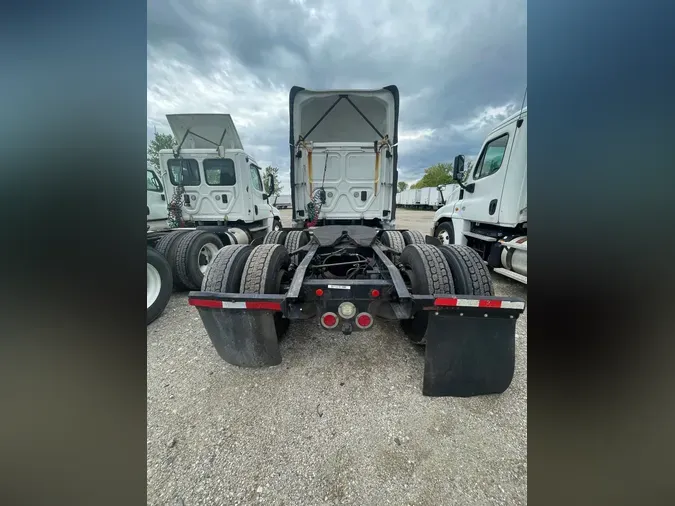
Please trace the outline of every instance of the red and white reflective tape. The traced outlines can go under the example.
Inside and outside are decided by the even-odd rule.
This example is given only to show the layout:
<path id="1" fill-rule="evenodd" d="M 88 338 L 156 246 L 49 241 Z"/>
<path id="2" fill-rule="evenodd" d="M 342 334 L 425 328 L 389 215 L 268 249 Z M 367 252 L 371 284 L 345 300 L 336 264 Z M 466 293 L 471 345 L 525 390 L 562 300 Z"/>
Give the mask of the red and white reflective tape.
<path id="1" fill-rule="evenodd" d="M 238 309 L 261 310 L 281 311 L 281 305 L 279 302 L 261 301 L 240 301 L 234 302 L 209 299 L 194 299 L 190 298 L 188 304 L 197 307 L 225 309 Z"/>
<path id="2" fill-rule="evenodd" d="M 464 307 L 487 308 L 516 309 L 525 309 L 525 302 L 500 300 L 484 299 L 464 299 L 452 297 L 448 298 L 436 298 L 434 302 L 435 306 L 450 307 Z"/>

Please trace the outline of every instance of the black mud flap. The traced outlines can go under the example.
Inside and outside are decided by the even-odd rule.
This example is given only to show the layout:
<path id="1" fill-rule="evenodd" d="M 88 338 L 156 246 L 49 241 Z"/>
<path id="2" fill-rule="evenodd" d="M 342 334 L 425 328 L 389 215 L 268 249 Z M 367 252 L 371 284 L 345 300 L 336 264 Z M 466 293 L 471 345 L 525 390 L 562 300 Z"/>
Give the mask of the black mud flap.
<path id="1" fill-rule="evenodd" d="M 278 365 L 282 362 L 273 313 L 269 311 L 251 311 L 243 309 L 220 309 L 199 307 L 198 309 L 204 326 L 220 357 L 230 364 L 243 367 L 264 367 Z"/>
<path id="2" fill-rule="evenodd" d="M 465 397 L 503 393 L 509 386 L 513 378 L 515 366 L 515 333 L 516 315 L 506 315 L 492 316 L 490 309 L 476 312 L 477 308 L 461 314 L 457 311 L 430 312 L 426 334 L 426 343 L 423 391 L 424 396 L 442 396 Z"/>

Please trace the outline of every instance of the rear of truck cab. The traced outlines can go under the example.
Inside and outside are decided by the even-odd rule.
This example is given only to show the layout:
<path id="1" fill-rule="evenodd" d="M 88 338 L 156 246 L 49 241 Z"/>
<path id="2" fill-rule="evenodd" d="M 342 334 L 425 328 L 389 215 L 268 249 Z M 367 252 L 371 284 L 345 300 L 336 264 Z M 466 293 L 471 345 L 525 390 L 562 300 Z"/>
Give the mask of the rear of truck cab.
<path id="1" fill-rule="evenodd" d="M 321 199 L 319 219 L 345 223 L 370 222 L 389 228 L 394 225 L 397 175 L 398 116 L 399 104 L 398 90 L 394 85 L 376 90 L 345 90 L 315 91 L 293 86 L 289 98 L 291 161 L 291 192 L 294 227 L 303 228 L 309 220 L 310 207 Z"/>
<path id="2" fill-rule="evenodd" d="M 175 114 L 166 116 L 178 146 L 172 150 L 161 150 L 160 161 L 166 186 L 170 188 L 172 196 L 181 183 L 185 191 L 182 200 L 182 212 L 184 220 L 204 224 L 217 224 L 238 221 L 247 223 L 262 220 L 272 221 L 273 213 L 271 206 L 265 201 L 260 169 L 253 158 L 245 152 L 230 114 Z"/>

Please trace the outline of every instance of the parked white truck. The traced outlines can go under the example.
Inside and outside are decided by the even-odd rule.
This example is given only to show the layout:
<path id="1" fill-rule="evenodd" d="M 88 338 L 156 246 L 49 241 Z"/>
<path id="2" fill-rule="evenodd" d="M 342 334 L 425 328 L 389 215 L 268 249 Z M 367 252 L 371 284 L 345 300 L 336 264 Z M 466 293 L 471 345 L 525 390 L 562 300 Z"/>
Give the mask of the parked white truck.
<path id="1" fill-rule="evenodd" d="M 171 149 L 160 150 L 160 181 L 155 181 L 167 200 L 169 228 L 148 231 L 147 322 L 159 316 L 167 302 L 173 287 L 179 289 L 196 289 L 201 286 L 204 274 L 223 245 L 239 245 L 262 241 L 268 232 L 282 229 L 279 211 L 270 204 L 264 189 L 262 171 L 252 156 L 245 152 L 230 114 L 173 114 L 166 117 L 178 145 Z M 173 283 L 166 282 L 166 269 L 156 253 L 168 261 Z"/>
<path id="2" fill-rule="evenodd" d="M 270 205 L 262 183 L 262 170 L 250 154 L 245 152 L 230 114 L 174 114 L 166 116 L 174 136 L 179 142 L 177 147 L 160 151 L 160 170 L 167 191 L 175 197 L 180 192 L 180 221 L 198 226 L 227 226 L 231 229 L 241 229 L 250 237 L 263 234 L 275 227 L 280 228 L 279 213 Z M 177 210 L 169 206 L 169 215 Z"/>
<path id="3" fill-rule="evenodd" d="M 453 178 L 463 182 L 456 198 L 447 198 L 447 204 L 435 213 L 431 233 L 444 244 L 467 245 L 479 253 L 484 261 L 497 272 L 523 283 L 527 284 L 527 108 L 525 107 L 492 130 L 484 142 L 474 168 L 469 174 L 464 174 L 464 158 L 461 154 L 454 159 Z"/>

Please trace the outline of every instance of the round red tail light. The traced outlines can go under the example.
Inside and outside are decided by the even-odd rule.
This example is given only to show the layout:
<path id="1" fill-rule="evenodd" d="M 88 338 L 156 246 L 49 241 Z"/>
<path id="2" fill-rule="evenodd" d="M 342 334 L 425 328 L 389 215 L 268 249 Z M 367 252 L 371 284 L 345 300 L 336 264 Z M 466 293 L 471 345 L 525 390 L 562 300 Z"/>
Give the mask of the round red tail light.
<path id="1" fill-rule="evenodd" d="M 330 329 L 335 328 L 338 324 L 338 318 L 336 314 L 331 312 L 329 312 L 322 315 L 321 319 L 321 323 L 325 328 Z"/>
<path id="2" fill-rule="evenodd" d="M 323 296 L 324 292 L 321 288 L 317 288 L 315 292 L 316 296 L 320 297 Z"/>
<path id="3" fill-rule="evenodd" d="M 367 329 L 371 327 L 373 323 L 373 319 L 371 315 L 367 313 L 360 313 L 356 318 L 356 325 L 361 329 Z"/>
<path id="4" fill-rule="evenodd" d="M 374 298 L 376 298 L 380 296 L 380 291 L 376 289 L 372 289 L 371 292 L 371 296 Z"/>

